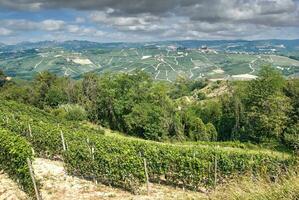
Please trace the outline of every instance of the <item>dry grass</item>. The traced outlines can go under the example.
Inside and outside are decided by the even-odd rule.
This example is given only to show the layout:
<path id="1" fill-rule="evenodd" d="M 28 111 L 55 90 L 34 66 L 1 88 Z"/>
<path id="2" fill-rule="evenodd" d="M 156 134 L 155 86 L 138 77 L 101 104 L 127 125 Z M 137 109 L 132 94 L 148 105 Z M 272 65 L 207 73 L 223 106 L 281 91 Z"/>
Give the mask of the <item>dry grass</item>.
<path id="1" fill-rule="evenodd" d="M 209 198 L 213 200 L 221 199 L 226 200 L 299 200 L 299 175 L 293 175 L 289 178 L 285 178 L 277 183 L 270 183 L 266 180 L 252 181 L 251 178 L 246 177 L 241 180 L 234 182 L 230 182 L 227 186 L 223 186 L 219 188 L 210 194 Z"/>

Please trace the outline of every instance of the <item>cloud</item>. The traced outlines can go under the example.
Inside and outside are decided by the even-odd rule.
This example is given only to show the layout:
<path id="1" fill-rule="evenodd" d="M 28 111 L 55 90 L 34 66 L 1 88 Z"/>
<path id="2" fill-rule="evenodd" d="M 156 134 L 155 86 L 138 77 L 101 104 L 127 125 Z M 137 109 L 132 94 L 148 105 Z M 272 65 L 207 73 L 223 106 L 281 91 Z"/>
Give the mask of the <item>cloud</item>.
<path id="1" fill-rule="evenodd" d="M 61 20 L 55 20 L 47 19 L 49 20 L 45 20 L 40 23 L 41 25 L 41 29 L 47 31 L 55 31 L 62 30 L 64 28 L 65 24 L 65 22 Z"/>
<path id="2" fill-rule="evenodd" d="M 9 29 L 3 28 L 2 28 L 0 26 L 0 36 L 7 36 L 12 34 L 14 32 L 10 30 Z"/>
<path id="3" fill-rule="evenodd" d="M 0 8 L 4 8 L 15 11 L 36 12 L 42 13 L 45 10 L 55 10 L 58 14 L 67 10 L 72 10 L 79 15 L 68 21 L 48 19 L 42 21 L 18 20 L 2 20 L 2 27 L 13 32 L 41 30 L 48 32 L 59 32 L 59 34 L 70 34 L 74 36 L 106 38 L 113 40 L 112 36 L 119 39 L 129 40 L 133 39 L 140 40 L 181 39 L 219 39 L 248 38 L 284 37 L 293 36 L 295 31 L 297 31 L 299 26 L 299 0 L 84 0 L 50 0 L 0 0 Z M 278 30 L 285 30 L 284 35 L 280 35 Z M 288 35 L 287 30 L 294 31 Z"/>
<path id="4" fill-rule="evenodd" d="M 104 11 L 112 11 L 108 14 L 127 16 L 131 15 L 146 14 L 157 16 L 164 16 L 170 14 L 181 15 L 186 16 L 193 20 L 213 22 L 226 20 L 233 21 L 251 19 L 262 16 L 270 16 L 284 14 L 291 15 L 298 12 L 298 1 L 294 0 L 162 0 L 164 1 L 158 0 L 84 0 L 86 1 L 78 0 L 28 0 L 0 0 L 0 7 L 4 7 L 16 10 L 25 10 L 52 9 L 67 8 L 79 10 Z"/>
<path id="5" fill-rule="evenodd" d="M 0 20 L 0 22 L 4 27 L 8 27 L 11 29 L 18 31 L 39 30 L 52 31 L 56 31 L 61 30 L 64 28 L 65 24 L 65 22 L 61 20 L 55 20 L 49 19 L 37 22 L 35 21 L 20 19 L 8 19 L 4 20 Z"/>
<path id="6" fill-rule="evenodd" d="M 125 16 L 127 17 L 116 15 L 112 15 L 113 11 L 113 10 L 109 9 L 104 12 L 105 11 L 100 11 L 92 12 L 89 17 L 91 21 L 96 23 L 103 24 L 107 25 L 122 31 L 135 31 L 152 32 L 161 30 L 165 29 L 165 27 L 162 21 L 165 20 L 159 17 L 147 14 L 139 14 L 135 16 Z"/>
<path id="7" fill-rule="evenodd" d="M 76 17 L 75 19 L 75 23 L 76 23 L 80 24 L 85 22 L 85 18 L 83 17 Z"/>

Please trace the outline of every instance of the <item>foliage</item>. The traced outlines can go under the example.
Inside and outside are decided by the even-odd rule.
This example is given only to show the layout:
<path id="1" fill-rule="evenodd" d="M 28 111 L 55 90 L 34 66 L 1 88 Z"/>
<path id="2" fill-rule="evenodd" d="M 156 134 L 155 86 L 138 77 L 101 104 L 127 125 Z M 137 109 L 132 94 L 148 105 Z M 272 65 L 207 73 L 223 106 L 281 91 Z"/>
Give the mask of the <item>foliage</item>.
<path id="1" fill-rule="evenodd" d="M 287 128 L 284 134 L 284 140 L 288 146 L 295 150 L 299 153 L 299 123 L 295 124 L 292 124 L 294 125 L 287 127 Z"/>
<path id="2" fill-rule="evenodd" d="M 217 131 L 213 124 L 212 123 L 208 123 L 207 125 L 206 123 L 206 131 L 209 138 L 208 140 L 211 141 L 217 141 Z"/>
<path id="3" fill-rule="evenodd" d="M 6 76 L 4 72 L 0 69 L 0 87 L 3 87 L 5 85 L 6 81 Z"/>
<path id="4" fill-rule="evenodd" d="M 266 152 L 235 148 L 225 148 L 199 145 L 191 146 L 152 142 L 128 138 L 119 138 L 107 136 L 103 136 L 100 131 L 74 124 L 70 122 L 65 122 L 58 119 L 37 109 L 12 102 L 1 101 L 0 111 L 3 113 L 4 120 L 0 125 L 4 127 L 26 137 L 31 143 L 40 156 L 55 157 L 62 154 L 67 171 L 71 174 L 77 175 L 89 178 L 94 178 L 104 183 L 118 186 L 133 191 L 138 191 L 139 186 L 145 182 L 145 177 L 143 165 L 143 158 L 147 159 L 150 180 L 154 182 L 163 182 L 174 185 L 182 185 L 191 189 L 196 189 L 201 186 L 211 186 L 213 183 L 215 170 L 213 172 L 214 159 L 216 156 L 218 165 L 217 170 L 218 180 L 221 181 L 239 174 L 244 174 L 251 172 L 257 175 L 269 175 L 276 174 L 277 170 L 283 170 L 284 166 L 294 165 L 295 160 L 288 155 L 284 156 L 277 153 L 273 154 Z M 65 141 L 67 146 L 67 150 L 63 151 L 60 131 L 63 132 Z M 30 137 L 28 123 L 30 123 L 32 133 L 32 137 Z M 213 129 L 211 125 L 207 125 L 211 130 Z"/>
<path id="5" fill-rule="evenodd" d="M 280 143 L 292 149 L 286 138 L 296 138 L 294 131 L 290 131 L 290 127 L 294 127 L 298 123 L 299 115 L 299 83 L 298 79 L 286 79 L 277 71 L 268 65 L 258 70 L 258 78 L 251 81 L 241 81 L 221 82 L 221 88 L 228 90 L 217 97 L 199 96 L 204 92 L 200 89 L 208 84 L 207 88 L 218 87 L 220 83 L 215 82 L 211 83 L 205 80 L 191 80 L 182 76 L 172 83 L 160 81 L 155 81 L 147 74 L 141 71 L 134 71 L 130 74 L 124 73 L 115 74 L 107 73 L 100 76 L 93 73 L 85 74 L 82 80 L 73 80 L 63 77 L 59 77 L 47 72 L 40 73 L 32 82 L 20 85 L 11 83 L 4 86 L 1 90 L 1 96 L 5 99 L 27 103 L 47 110 L 66 119 L 82 120 L 87 118 L 90 122 L 106 127 L 123 132 L 129 135 L 136 136 L 146 139 L 159 141 L 176 140 L 199 141 L 216 140 L 213 135 L 217 135 L 217 140 L 226 141 L 250 141 L 256 143 Z M 79 105 L 67 110 L 62 107 L 66 105 Z M 215 130 L 210 127 L 214 126 Z"/>
<path id="6" fill-rule="evenodd" d="M 60 118 L 56 118 L 49 114 L 45 112 L 38 109 L 29 107 L 24 105 L 13 102 L 5 101 L 0 101 L 0 112 L 4 114 L 1 116 L 3 120 L 0 120 L 0 125 L 13 132 L 18 133 L 26 138 L 34 147 L 36 151 L 41 156 L 48 157 L 52 157 L 55 155 L 61 154 L 63 150 L 61 136 L 61 131 L 66 137 L 69 135 L 80 135 L 86 133 L 92 135 L 103 134 L 103 131 L 91 127 L 83 126 L 81 123 L 75 122 L 66 121 Z M 30 137 L 30 129 L 31 131 L 31 135 L 34 137 Z"/>
<path id="7" fill-rule="evenodd" d="M 30 145 L 25 139 L 18 135 L 4 129 L 0 127 L 0 169 L 5 171 L 12 178 L 18 182 L 24 191 L 33 196 L 34 194 L 34 189 L 32 181 L 30 176 L 29 169 L 27 162 L 27 158 L 32 159 L 33 157 Z"/>
<path id="8" fill-rule="evenodd" d="M 55 109 L 51 111 L 54 115 L 58 116 L 67 120 L 76 121 L 82 121 L 87 119 L 87 114 L 84 108 L 81 106 L 77 104 L 66 104 L 64 105 L 60 105 L 59 108 Z"/>

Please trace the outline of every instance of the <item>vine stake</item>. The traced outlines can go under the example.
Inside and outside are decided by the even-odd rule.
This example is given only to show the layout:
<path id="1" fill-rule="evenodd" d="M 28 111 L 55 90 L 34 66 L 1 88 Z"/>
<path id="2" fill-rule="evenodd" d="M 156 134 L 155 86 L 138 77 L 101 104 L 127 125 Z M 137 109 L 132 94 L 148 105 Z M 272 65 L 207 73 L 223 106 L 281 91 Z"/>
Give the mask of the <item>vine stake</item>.
<path id="1" fill-rule="evenodd" d="M 149 197 L 149 189 L 150 191 L 149 186 L 149 179 L 147 167 L 147 163 L 145 157 L 144 160 L 144 167 L 146 179 L 147 189 L 147 194 Z"/>
<path id="2" fill-rule="evenodd" d="M 27 158 L 27 162 L 29 169 L 30 174 L 33 184 L 35 192 L 36 198 L 38 200 L 42 200 L 41 195 L 40 197 L 39 191 L 37 187 L 35 179 L 33 170 L 31 162 L 29 158 Z"/>
<path id="3" fill-rule="evenodd" d="M 217 156 L 215 155 L 214 171 L 214 186 L 216 189 L 217 183 Z"/>
<path id="4" fill-rule="evenodd" d="M 61 135 L 61 138 L 63 147 L 63 151 L 66 151 L 66 147 L 63 133 L 64 132 L 60 131 Z"/>

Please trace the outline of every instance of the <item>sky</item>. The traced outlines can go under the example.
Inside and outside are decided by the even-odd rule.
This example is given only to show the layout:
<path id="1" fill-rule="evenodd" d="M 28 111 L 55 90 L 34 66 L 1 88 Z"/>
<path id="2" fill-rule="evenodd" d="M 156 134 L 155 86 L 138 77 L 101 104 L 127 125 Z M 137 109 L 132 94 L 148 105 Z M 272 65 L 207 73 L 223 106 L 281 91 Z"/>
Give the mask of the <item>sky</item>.
<path id="1" fill-rule="evenodd" d="M 52 40 L 62 41 L 69 40 L 85 40 L 101 42 L 140 42 L 170 40 L 188 40 L 193 39 L 202 40 L 225 39 L 244 39 L 248 40 L 265 39 L 299 39 L 299 0 L 0 0 L 0 42 L 10 44 L 26 41 L 35 42 L 35 41 Z"/>

